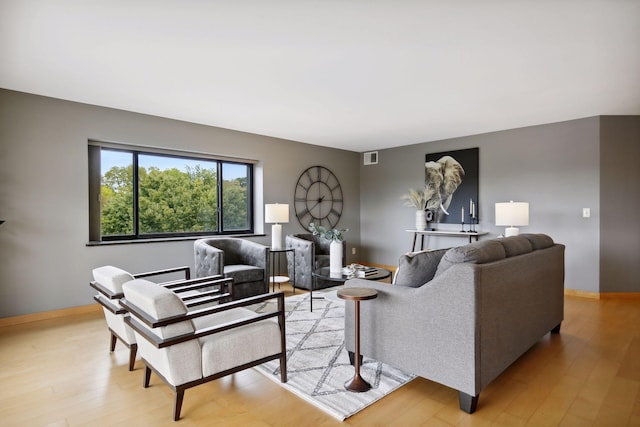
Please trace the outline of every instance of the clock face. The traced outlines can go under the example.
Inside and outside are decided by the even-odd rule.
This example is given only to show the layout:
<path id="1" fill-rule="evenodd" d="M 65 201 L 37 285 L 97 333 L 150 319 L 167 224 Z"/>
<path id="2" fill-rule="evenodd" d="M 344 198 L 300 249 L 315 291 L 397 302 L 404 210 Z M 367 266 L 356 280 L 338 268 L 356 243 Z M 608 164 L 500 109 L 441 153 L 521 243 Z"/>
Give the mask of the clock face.
<path id="1" fill-rule="evenodd" d="M 323 226 L 330 229 L 335 227 L 340 219 L 343 207 L 343 193 L 339 182 L 336 176 L 327 168 L 320 166 L 312 166 L 304 171 L 300 176 L 296 185 L 294 196 L 294 203 L 296 215 L 300 223 L 304 229 L 308 229 L 310 223 Z"/>

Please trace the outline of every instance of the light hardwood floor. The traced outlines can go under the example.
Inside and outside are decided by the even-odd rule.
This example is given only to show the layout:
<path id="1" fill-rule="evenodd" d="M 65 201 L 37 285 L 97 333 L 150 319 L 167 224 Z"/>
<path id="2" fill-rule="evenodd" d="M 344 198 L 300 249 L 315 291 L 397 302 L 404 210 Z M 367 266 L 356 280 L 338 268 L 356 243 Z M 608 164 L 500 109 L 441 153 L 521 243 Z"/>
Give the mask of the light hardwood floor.
<path id="1" fill-rule="evenodd" d="M 153 375 L 150 388 L 142 389 L 143 368 L 139 360 L 133 373 L 127 370 L 128 351 L 119 343 L 114 353 L 108 352 L 108 334 L 101 311 L 0 328 L 0 426 L 90 426 L 112 425 L 145 426 L 340 426 L 640 426 L 640 299 L 597 300 L 568 296 L 565 300 L 565 316 L 560 335 L 546 336 L 481 393 L 477 412 L 471 416 L 458 410 L 457 392 L 438 384 L 418 378 L 361 412 L 341 423 L 277 385 L 252 369 L 186 391 L 181 420 L 177 424 L 172 421 L 173 392 Z"/>

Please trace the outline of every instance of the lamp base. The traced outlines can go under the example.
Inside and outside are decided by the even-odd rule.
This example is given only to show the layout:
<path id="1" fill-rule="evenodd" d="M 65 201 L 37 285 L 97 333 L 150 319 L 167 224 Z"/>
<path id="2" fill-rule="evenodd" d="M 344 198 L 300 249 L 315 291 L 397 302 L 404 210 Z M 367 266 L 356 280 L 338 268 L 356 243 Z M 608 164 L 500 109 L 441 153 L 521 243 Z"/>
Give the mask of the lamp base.
<path id="1" fill-rule="evenodd" d="M 505 230 L 505 237 L 514 236 L 520 235 L 519 234 L 519 228 L 513 227 L 507 227 Z"/>
<path id="2" fill-rule="evenodd" d="M 272 225 L 271 229 L 272 237 L 272 249 L 279 250 L 283 249 L 282 234 L 282 227 L 281 225 L 276 223 Z"/>

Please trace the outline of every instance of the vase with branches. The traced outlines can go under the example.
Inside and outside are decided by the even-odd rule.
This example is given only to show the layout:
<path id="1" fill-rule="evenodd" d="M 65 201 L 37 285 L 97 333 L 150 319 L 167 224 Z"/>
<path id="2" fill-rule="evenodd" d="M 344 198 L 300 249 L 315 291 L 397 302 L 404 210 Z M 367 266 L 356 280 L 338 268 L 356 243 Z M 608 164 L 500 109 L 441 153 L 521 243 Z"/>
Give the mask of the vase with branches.
<path id="1" fill-rule="evenodd" d="M 348 229 L 328 229 L 321 225 L 317 225 L 313 223 L 310 223 L 308 228 L 310 232 L 314 235 L 319 235 L 324 238 L 328 240 L 336 241 L 340 242 L 344 241 L 344 234 L 350 230 Z"/>
<path id="2" fill-rule="evenodd" d="M 403 194 L 402 198 L 405 202 L 406 206 L 414 207 L 415 209 L 424 211 L 426 208 L 428 200 L 426 193 L 426 189 L 423 190 L 409 189 L 407 194 Z"/>
<path id="3" fill-rule="evenodd" d="M 415 223 L 416 230 L 421 231 L 425 231 L 427 226 L 426 219 L 426 209 L 429 199 L 427 195 L 427 190 L 426 188 L 422 190 L 409 189 L 407 194 L 403 194 L 402 198 L 405 202 L 405 206 L 412 207 L 416 209 Z"/>
<path id="4" fill-rule="evenodd" d="M 315 235 L 319 235 L 324 238 L 331 241 L 329 250 L 330 252 L 330 273 L 341 274 L 342 270 L 343 248 L 344 235 L 349 229 L 328 229 L 322 226 L 311 223 L 309 226 L 309 230 Z"/>

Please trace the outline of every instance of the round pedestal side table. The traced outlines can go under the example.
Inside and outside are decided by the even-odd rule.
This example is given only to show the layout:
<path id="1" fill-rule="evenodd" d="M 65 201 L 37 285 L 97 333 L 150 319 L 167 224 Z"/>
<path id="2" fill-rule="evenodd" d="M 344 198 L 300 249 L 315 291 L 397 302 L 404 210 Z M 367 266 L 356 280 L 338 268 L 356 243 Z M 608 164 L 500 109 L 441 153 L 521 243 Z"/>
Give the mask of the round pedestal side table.
<path id="1" fill-rule="evenodd" d="M 362 288 L 345 288 L 337 291 L 337 296 L 342 299 L 354 301 L 355 305 L 355 374 L 352 380 L 345 382 L 345 388 L 350 391 L 359 392 L 365 392 L 371 389 L 371 385 L 362 378 L 360 374 L 360 301 L 375 299 L 377 296 L 377 291 L 372 289 Z"/>

